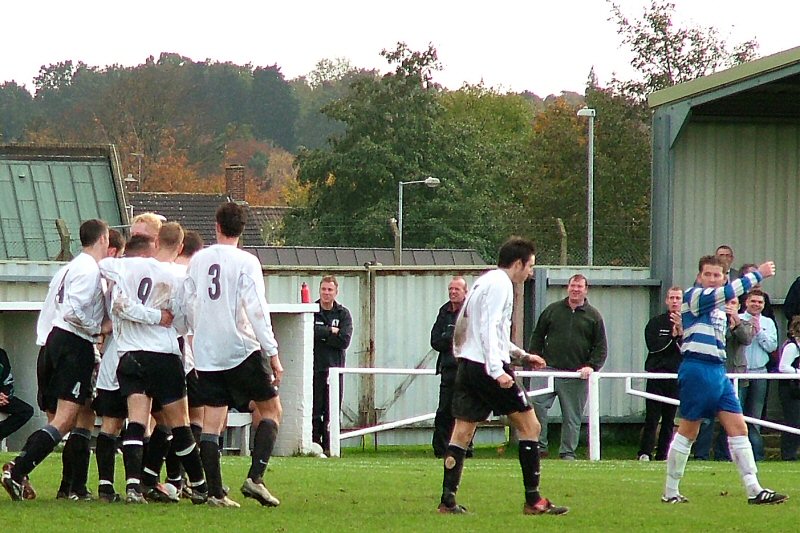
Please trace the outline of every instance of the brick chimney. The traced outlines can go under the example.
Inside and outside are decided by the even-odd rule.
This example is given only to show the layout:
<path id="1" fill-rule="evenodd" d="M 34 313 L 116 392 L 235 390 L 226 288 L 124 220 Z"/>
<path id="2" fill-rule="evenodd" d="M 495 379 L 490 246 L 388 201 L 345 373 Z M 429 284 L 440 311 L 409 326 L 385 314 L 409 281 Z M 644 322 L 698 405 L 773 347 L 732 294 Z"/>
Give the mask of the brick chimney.
<path id="1" fill-rule="evenodd" d="M 225 170 L 226 191 L 225 191 L 232 201 L 239 202 L 245 202 L 245 177 L 244 166 L 240 165 L 228 165 Z"/>

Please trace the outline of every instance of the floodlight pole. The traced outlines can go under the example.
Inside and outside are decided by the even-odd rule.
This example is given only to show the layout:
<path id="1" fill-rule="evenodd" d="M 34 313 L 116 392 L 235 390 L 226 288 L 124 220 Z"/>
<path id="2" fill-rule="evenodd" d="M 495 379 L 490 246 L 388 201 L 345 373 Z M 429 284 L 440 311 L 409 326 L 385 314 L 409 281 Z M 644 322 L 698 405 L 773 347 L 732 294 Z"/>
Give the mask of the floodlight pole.
<path id="1" fill-rule="evenodd" d="M 587 265 L 593 266 L 593 223 L 594 219 L 593 198 L 594 194 L 593 175 L 594 143 L 594 119 L 596 115 L 596 109 L 585 107 L 578 111 L 577 116 L 585 116 L 589 118 L 588 155 L 588 197 L 587 202 L 588 206 L 587 237 Z"/>

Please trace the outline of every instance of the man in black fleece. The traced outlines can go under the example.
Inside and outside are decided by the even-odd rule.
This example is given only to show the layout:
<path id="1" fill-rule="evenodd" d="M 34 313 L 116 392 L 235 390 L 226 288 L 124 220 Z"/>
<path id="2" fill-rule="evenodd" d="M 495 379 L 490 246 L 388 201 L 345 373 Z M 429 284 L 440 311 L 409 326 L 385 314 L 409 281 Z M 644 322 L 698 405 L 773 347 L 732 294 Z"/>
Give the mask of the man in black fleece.
<path id="1" fill-rule="evenodd" d="M 314 316 L 314 340 L 312 430 L 312 440 L 322 447 L 325 454 L 329 456 L 330 438 L 329 430 L 330 414 L 328 376 L 330 367 L 344 367 L 346 351 L 350 343 L 353 332 L 352 318 L 348 309 L 335 300 L 338 293 L 338 281 L 333 275 L 323 276 L 320 286 L 320 297 L 317 301 L 321 308 Z M 340 392 L 339 405 L 332 408 L 340 409 L 343 391 L 343 376 L 340 375 Z"/>
<path id="2" fill-rule="evenodd" d="M 452 401 L 457 369 L 457 362 L 453 354 L 453 336 L 456 320 L 467 294 L 467 284 L 464 278 L 456 275 L 450 282 L 448 286 L 448 302 L 441 306 L 431 332 L 431 347 L 440 353 L 436 365 L 436 372 L 441 375 L 439 394 L 439 401 L 434 422 L 432 445 L 435 457 L 442 458 L 447 448 L 455 421 L 452 412 Z M 467 457 L 471 456 L 471 447 L 467 451 Z"/>
<path id="3" fill-rule="evenodd" d="M 668 373 L 677 373 L 682 357 L 680 350 L 683 332 L 680 312 L 684 291 L 679 287 L 671 287 L 667 292 L 666 302 L 667 311 L 651 319 L 646 325 L 644 333 L 648 354 L 644 367 L 647 372 Z M 655 460 L 666 460 L 667 454 L 673 435 L 677 405 L 647 399 L 645 419 L 637 458 L 645 462 L 652 458 L 653 449 L 656 444 L 656 431 L 660 420 L 661 427 L 658 437 Z M 676 379 L 647 379 L 646 392 L 678 399 L 678 384 Z"/>
<path id="4" fill-rule="evenodd" d="M 563 460 L 575 460 L 582 418 L 587 396 L 587 382 L 589 375 L 603 366 L 607 355 L 607 345 L 604 323 L 601 314 L 587 301 L 588 281 L 582 274 L 576 274 L 569 279 L 566 298 L 548 306 L 541 314 L 531 338 L 529 352 L 544 357 L 549 370 L 570 371 L 579 371 L 582 379 L 568 378 L 555 378 L 553 393 L 534 397 L 533 402 L 536 415 L 543 426 L 539 441 L 541 450 L 546 453 L 547 449 L 548 412 L 557 397 L 562 411 L 561 441 L 559 455 Z"/>

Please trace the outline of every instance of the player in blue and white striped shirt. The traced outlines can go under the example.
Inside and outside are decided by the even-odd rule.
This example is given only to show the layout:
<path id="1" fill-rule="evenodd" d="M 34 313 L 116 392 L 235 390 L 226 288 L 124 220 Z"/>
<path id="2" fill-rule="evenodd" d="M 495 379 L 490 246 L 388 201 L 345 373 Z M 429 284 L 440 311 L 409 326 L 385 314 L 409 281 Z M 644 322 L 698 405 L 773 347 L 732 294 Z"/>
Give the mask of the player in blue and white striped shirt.
<path id="1" fill-rule="evenodd" d="M 682 347 L 683 361 L 678 372 L 681 420 L 668 452 L 666 485 L 662 501 L 666 503 L 684 503 L 688 501 L 678 490 L 693 443 L 697 436 L 703 419 L 717 416 L 728 436 L 730 455 L 742 478 L 750 504 L 775 504 L 784 502 L 788 497 L 762 487 L 758 481 L 755 461 L 740 403 L 726 374 L 725 334 L 728 328 L 727 318 L 724 310 L 727 302 L 746 292 L 755 284 L 775 274 L 775 264 L 770 261 L 759 266 L 759 270 L 727 284 L 722 263 L 717 256 L 703 256 L 699 262 L 698 285 L 685 291 L 681 310 L 684 334 Z"/>

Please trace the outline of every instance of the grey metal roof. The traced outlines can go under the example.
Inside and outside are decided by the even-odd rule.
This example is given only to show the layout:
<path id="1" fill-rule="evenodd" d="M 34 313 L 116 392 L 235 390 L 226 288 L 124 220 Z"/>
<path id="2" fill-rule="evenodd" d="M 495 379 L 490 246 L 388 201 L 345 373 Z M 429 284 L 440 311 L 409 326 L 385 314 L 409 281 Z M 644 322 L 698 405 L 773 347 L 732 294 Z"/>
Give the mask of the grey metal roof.
<path id="1" fill-rule="evenodd" d="M 256 246 L 245 246 L 244 249 L 257 256 L 262 265 L 301 266 L 362 266 L 367 263 L 388 266 L 395 265 L 393 249 L 373 248 L 296 247 Z M 442 249 L 403 249 L 403 266 L 448 266 L 487 265 L 486 261 L 474 250 Z"/>
<path id="2" fill-rule="evenodd" d="M 74 255 L 80 250 L 79 229 L 81 222 L 93 218 L 103 219 L 113 226 L 127 224 L 124 193 L 120 178 L 117 152 L 113 145 L 96 146 L 80 145 L 0 145 L 0 260 L 15 259 L 38 261 L 52 260 L 60 253 L 60 239 L 54 222 L 58 219 L 64 220 L 71 236 L 71 251 Z"/>
<path id="3" fill-rule="evenodd" d="M 130 194 L 130 202 L 133 207 L 134 215 L 146 212 L 152 212 L 162 215 L 168 220 L 180 223 L 185 229 L 197 231 L 203 238 L 206 244 L 212 244 L 216 241 L 215 228 L 215 213 L 220 204 L 230 201 L 230 197 L 223 193 L 179 193 L 157 192 L 136 192 Z M 245 246 L 255 246 L 264 244 L 263 229 L 265 221 L 276 219 L 280 210 L 286 208 L 256 207 L 245 205 L 248 212 L 248 220 L 241 240 Z"/>
<path id="4" fill-rule="evenodd" d="M 683 100 L 707 96 L 713 93 L 720 97 L 791 76 L 800 70 L 800 46 L 761 58 L 718 72 L 693 80 L 657 91 L 648 95 L 648 104 L 652 108 L 670 104 Z M 797 82 L 790 82 L 786 87 L 778 88 L 778 92 L 791 91 L 795 98 L 798 96 Z M 773 94 L 777 91 L 773 89 L 766 94 Z M 709 100 L 708 96 L 702 100 Z"/>

